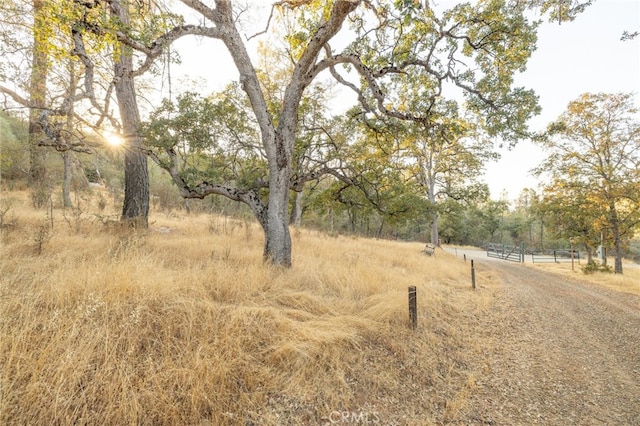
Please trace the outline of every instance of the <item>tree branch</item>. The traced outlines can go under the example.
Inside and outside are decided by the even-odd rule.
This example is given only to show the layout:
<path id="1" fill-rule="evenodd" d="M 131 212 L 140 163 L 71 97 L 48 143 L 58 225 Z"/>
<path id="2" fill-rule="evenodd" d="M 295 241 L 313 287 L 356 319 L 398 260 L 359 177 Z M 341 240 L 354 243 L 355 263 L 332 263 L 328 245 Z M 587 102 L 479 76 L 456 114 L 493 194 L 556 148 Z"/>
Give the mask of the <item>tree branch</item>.
<path id="1" fill-rule="evenodd" d="M 4 93 L 4 94 L 9 96 L 10 97 L 17 103 L 25 107 L 30 108 L 35 108 L 36 106 L 31 102 L 14 91 L 2 85 L 0 85 L 0 93 Z"/>
<path id="2" fill-rule="evenodd" d="M 84 89 L 85 93 L 84 96 L 89 100 L 91 105 L 101 114 L 97 122 L 100 124 L 104 121 L 105 117 L 109 119 L 112 125 L 117 128 L 119 127 L 114 118 L 109 115 L 108 110 L 103 107 L 97 102 L 94 89 L 94 66 L 93 62 L 86 53 L 82 32 L 74 28 L 72 31 L 72 35 L 74 46 L 70 53 L 74 56 L 78 57 L 84 66 Z M 112 90 L 108 90 L 106 95 L 110 96 Z"/>
<path id="3" fill-rule="evenodd" d="M 246 38 L 247 42 L 254 38 L 266 33 L 268 31 L 273 15 L 275 8 L 275 7 L 280 4 L 278 3 L 272 5 L 269 16 L 267 20 L 267 21 L 265 29 L 252 35 L 252 36 Z"/>
<path id="4" fill-rule="evenodd" d="M 202 199 L 211 194 L 222 195 L 232 200 L 242 202 L 250 207 L 263 228 L 266 226 L 267 214 L 267 207 L 261 199 L 258 193 L 252 189 L 241 189 L 226 185 L 211 183 L 204 181 L 194 186 L 190 186 L 179 173 L 179 159 L 177 153 L 171 148 L 164 150 L 171 160 L 169 165 L 165 162 L 152 150 L 147 151 L 148 156 L 157 164 L 162 168 L 167 171 L 178 188 L 180 193 L 183 198 Z"/>

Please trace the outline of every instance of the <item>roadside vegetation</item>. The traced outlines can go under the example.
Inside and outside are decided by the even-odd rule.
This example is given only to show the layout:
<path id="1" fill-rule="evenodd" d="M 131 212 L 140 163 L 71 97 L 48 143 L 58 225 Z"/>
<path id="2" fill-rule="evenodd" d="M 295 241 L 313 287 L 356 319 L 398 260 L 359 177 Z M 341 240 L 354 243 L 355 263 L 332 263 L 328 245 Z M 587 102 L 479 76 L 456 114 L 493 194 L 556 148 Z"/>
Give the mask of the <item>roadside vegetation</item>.
<path id="1" fill-rule="evenodd" d="M 534 267 L 565 276 L 569 276 L 588 283 L 608 288 L 616 291 L 640 295 L 640 267 L 628 259 L 624 274 L 614 274 L 612 270 L 605 272 L 600 271 L 587 274 L 583 273 L 583 269 L 586 265 L 583 260 L 582 264 L 575 263 L 572 271 L 571 264 L 567 262 L 563 263 L 545 263 L 533 264 Z M 613 258 L 608 258 L 608 265 L 612 264 Z"/>
<path id="2" fill-rule="evenodd" d="M 132 232 L 118 223 L 118 201 L 105 188 L 82 191 L 75 199 L 76 208 L 63 209 L 58 201 L 43 209 L 34 209 L 29 191 L 3 190 L 0 286 L 2 388 L 0 418 L 4 424 L 85 423 L 193 424 L 203 422 L 218 424 L 298 424 L 327 422 L 333 416 L 370 416 L 384 423 L 437 424 L 463 418 L 476 379 L 482 370 L 481 355 L 490 343 L 474 335 L 474 323 L 490 309 L 499 280 L 488 271 L 478 270 L 478 290 L 471 290 L 468 263 L 439 249 L 434 258 L 422 254 L 423 243 L 372 239 L 297 228 L 293 233 L 296 252 L 294 268 L 286 269 L 262 263 L 262 235 L 256 223 L 244 217 L 160 209 L 151 215 L 149 229 Z M 586 275 L 566 264 L 534 266 L 624 292 L 638 293 L 639 271 L 628 267 L 625 275 L 599 273 Z M 418 286 L 419 327 L 415 332 L 408 327 L 407 286 Z"/>
<path id="3" fill-rule="evenodd" d="M 94 210 L 102 195 L 92 194 L 84 212 L 74 216 L 69 209 L 33 210 L 26 191 L 3 192 L 3 200 L 12 199 L 11 209 L 5 213 L 2 229 L 0 303 L 2 321 L 0 331 L 2 375 L 0 423 L 9 424 L 319 424 L 335 415 L 377 416 L 381 423 L 432 424 L 454 421 L 463 410 L 476 373 L 475 356 L 482 352 L 484 343 L 471 334 L 471 323 L 491 304 L 492 277 L 479 274 L 479 292 L 470 288 L 468 264 L 439 250 L 433 258 L 421 254 L 422 244 L 339 236 L 301 229 L 293 232 L 297 258 L 290 270 L 262 263 L 262 235 L 254 222 L 202 214 L 151 214 L 150 229 L 132 233 L 109 219 L 110 201 L 97 215 Z M 407 286 L 418 286 L 419 329 L 411 331 L 408 320 Z"/>

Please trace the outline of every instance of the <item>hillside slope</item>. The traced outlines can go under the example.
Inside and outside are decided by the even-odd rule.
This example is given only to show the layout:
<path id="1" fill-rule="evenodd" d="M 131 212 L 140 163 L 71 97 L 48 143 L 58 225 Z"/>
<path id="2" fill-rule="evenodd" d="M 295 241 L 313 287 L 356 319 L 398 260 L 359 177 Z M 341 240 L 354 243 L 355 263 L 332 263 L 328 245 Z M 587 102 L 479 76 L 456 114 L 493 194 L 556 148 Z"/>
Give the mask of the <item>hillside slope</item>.
<path id="1" fill-rule="evenodd" d="M 421 253 L 422 244 L 335 237 L 303 230 L 294 231 L 293 268 L 285 270 L 262 264 L 262 231 L 253 223 L 215 216 L 151 215 L 149 231 L 122 230 L 103 211 L 97 216 L 89 204 L 74 210 L 33 211 L 24 193 L 1 194 L 14 200 L 3 221 L 0 273 L 0 362 L 2 366 L 0 413 L 1 424 L 240 424 L 244 425 L 321 424 L 336 421 L 369 420 L 384 424 L 428 425 L 464 421 L 468 399 L 480 367 L 476 361 L 487 347 L 475 334 L 475 325 L 491 306 L 492 275 L 481 272 L 477 291 L 471 290 L 468 263 L 440 251 L 432 258 Z M 419 327 L 414 332 L 408 325 L 407 286 L 418 286 Z"/>

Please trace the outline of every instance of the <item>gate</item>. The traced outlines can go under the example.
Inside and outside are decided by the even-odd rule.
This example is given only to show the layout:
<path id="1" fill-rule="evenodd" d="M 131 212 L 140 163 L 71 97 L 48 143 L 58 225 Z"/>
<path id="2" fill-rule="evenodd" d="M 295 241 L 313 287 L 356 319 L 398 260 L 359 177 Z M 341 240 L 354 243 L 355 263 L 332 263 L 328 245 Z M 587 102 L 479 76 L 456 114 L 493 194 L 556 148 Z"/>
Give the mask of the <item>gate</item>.
<path id="1" fill-rule="evenodd" d="M 518 246 L 510 246 L 503 244 L 492 243 L 488 243 L 486 247 L 487 247 L 487 256 L 515 262 L 524 262 L 524 243 L 522 243 Z"/>

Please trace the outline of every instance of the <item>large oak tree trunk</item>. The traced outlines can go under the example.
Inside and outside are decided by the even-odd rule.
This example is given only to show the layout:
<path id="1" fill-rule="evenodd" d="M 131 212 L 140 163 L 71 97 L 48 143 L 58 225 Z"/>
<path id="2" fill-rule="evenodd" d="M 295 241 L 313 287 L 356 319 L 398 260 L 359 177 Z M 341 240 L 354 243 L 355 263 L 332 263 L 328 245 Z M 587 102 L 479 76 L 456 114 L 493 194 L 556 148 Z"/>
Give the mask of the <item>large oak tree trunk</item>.
<path id="1" fill-rule="evenodd" d="M 146 154 L 142 148 L 142 141 L 139 133 L 140 119 L 135 90 L 135 86 L 132 74 L 133 66 L 133 59 L 130 49 L 124 46 L 122 51 L 117 55 L 114 69 L 116 78 L 115 89 L 123 128 L 125 153 L 124 157 L 125 175 L 125 194 L 121 220 L 134 226 L 148 227 L 149 202 L 149 180 Z M 128 1 L 119 1 L 115 0 L 111 3 L 112 13 L 117 16 L 124 25 L 129 25 L 129 16 Z"/>
<path id="2" fill-rule="evenodd" d="M 74 107 L 74 103 L 72 100 L 77 87 L 77 81 L 75 75 L 75 69 L 73 61 L 69 61 L 70 82 L 68 92 L 69 105 L 66 116 L 66 130 L 65 137 L 68 138 L 67 142 L 70 147 L 72 143 L 71 136 L 73 133 Z M 64 166 L 63 179 L 63 204 L 65 208 L 72 207 L 73 205 L 71 198 L 71 186 L 73 175 L 73 170 L 72 163 L 74 158 L 72 153 L 69 149 L 62 153 Z"/>
<path id="3" fill-rule="evenodd" d="M 30 166 L 28 179 L 30 187 L 39 188 L 45 184 L 46 172 L 45 162 L 46 158 L 46 150 L 37 144 L 43 139 L 44 135 L 39 119 L 45 105 L 46 97 L 46 88 L 48 68 L 47 48 L 46 45 L 47 41 L 41 26 L 46 25 L 43 8 L 44 8 L 44 1 L 40 0 L 33 0 L 34 25 L 33 30 L 33 42 L 32 63 L 29 92 L 30 100 L 32 106 L 29 115 L 29 148 Z"/>
<path id="4" fill-rule="evenodd" d="M 266 217 L 262 222 L 265 234 L 264 258 L 271 263 L 287 267 L 291 266 L 291 241 L 289 229 L 289 196 L 293 149 L 297 128 L 298 111 L 303 92 L 313 78 L 314 67 L 319 54 L 325 48 L 328 41 L 339 31 L 346 16 L 357 7 L 359 2 L 349 1 L 339 1 L 335 3 L 328 21 L 320 27 L 297 62 L 290 82 L 285 91 L 282 110 L 277 130 L 262 92 L 261 85 L 243 40 L 235 26 L 235 17 L 233 13 L 233 2 L 229 0 L 216 0 L 214 9 L 210 9 L 201 2 L 195 2 L 198 10 L 214 22 L 220 31 L 218 37 L 225 43 L 239 72 L 240 85 L 247 95 L 258 122 L 269 166 L 269 191 Z M 258 218 L 262 219 L 262 209 L 258 209 Z"/>
<path id="5" fill-rule="evenodd" d="M 139 141 L 132 141 L 129 146 L 134 149 L 127 149 L 124 160 L 125 164 L 125 194 L 122 213 L 121 220 L 135 226 L 148 227 L 149 199 L 149 181 L 146 155 L 139 149 L 140 145 Z"/>
<path id="6" fill-rule="evenodd" d="M 432 212 L 431 223 L 431 244 L 435 246 L 439 246 L 439 215 L 437 211 Z"/>
<path id="7" fill-rule="evenodd" d="M 432 173 L 430 168 L 429 170 L 427 182 L 429 190 L 428 194 L 428 198 L 432 205 L 431 217 L 430 224 L 430 232 L 431 244 L 434 246 L 438 246 L 439 234 L 438 224 L 439 218 L 439 213 L 436 207 L 436 194 L 435 196 L 436 185 L 435 178 Z"/>
<path id="8" fill-rule="evenodd" d="M 284 161 L 279 164 L 271 168 L 269 187 L 269 197 L 266 223 L 264 228 L 265 236 L 264 260 L 279 265 L 289 267 L 291 266 L 291 240 L 289 228 L 289 201 L 290 167 Z"/>
<path id="9" fill-rule="evenodd" d="M 34 115 L 38 116 L 37 112 L 32 110 L 29 120 L 29 158 L 30 162 L 28 180 L 29 186 L 36 188 L 43 186 L 46 179 L 46 152 L 45 148 L 38 146 L 39 141 L 43 139 L 43 133 L 41 127 L 37 121 L 37 116 L 34 120 Z"/>
<path id="10" fill-rule="evenodd" d="M 622 257 L 622 245 L 620 235 L 619 225 L 617 212 L 615 208 L 615 204 L 611 203 L 610 208 L 610 221 L 613 240 L 614 250 L 614 269 L 615 273 L 619 274 L 623 274 Z"/>
<path id="11" fill-rule="evenodd" d="M 64 169 L 63 174 L 63 186 L 62 190 L 63 198 L 63 204 L 65 208 L 72 207 L 73 205 L 70 194 L 71 190 L 72 176 L 71 151 L 68 150 L 63 152 L 62 156 L 63 156 Z"/>

